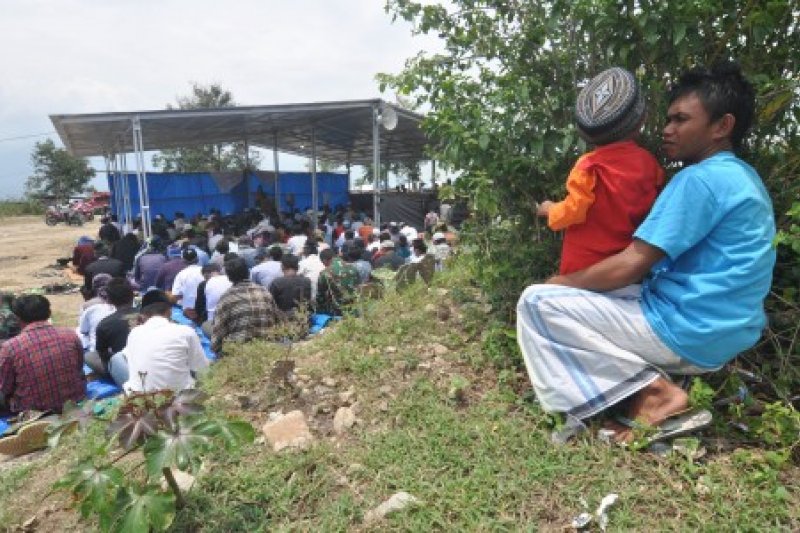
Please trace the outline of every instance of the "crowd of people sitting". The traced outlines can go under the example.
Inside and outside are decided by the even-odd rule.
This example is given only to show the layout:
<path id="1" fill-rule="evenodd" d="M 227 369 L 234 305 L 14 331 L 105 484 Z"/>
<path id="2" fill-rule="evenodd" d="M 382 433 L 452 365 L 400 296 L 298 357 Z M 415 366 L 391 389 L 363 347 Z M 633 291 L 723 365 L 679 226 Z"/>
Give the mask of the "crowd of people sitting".
<path id="1" fill-rule="evenodd" d="M 171 221 L 160 215 L 152 222 L 152 237 L 143 241 L 139 224 L 123 229 L 112 215 L 103 219 L 97 238 L 82 237 L 73 248 L 73 270 L 83 277 L 83 302 L 76 331 L 50 325 L 50 303 L 43 295 L 4 296 L 0 304 L 0 415 L 30 410 L 59 412 L 66 400 L 80 401 L 85 395 L 86 373 L 111 381 L 128 392 L 162 389 L 179 390 L 193 386 L 196 375 L 208 365 L 209 358 L 200 341 L 205 337 L 213 355 L 222 355 L 225 344 L 260 338 L 277 340 L 281 324 L 303 324 L 307 333 L 310 315 L 340 316 L 349 310 L 364 286 L 382 286 L 382 282 L 403 273 L 441 270 L 449 254 L 453 236 L 445 225 L 427 228 L 431 231 L 423 234 L 410 225 L 391 222 L 376 228 L 368 216 L 344 209 L 334 212 L 324 211 L 316 228 L 307 212 L 268 216 L 253 210 L 234 216 L 223 216 L 217 212 L 188 219 L 180 212 Z"/>

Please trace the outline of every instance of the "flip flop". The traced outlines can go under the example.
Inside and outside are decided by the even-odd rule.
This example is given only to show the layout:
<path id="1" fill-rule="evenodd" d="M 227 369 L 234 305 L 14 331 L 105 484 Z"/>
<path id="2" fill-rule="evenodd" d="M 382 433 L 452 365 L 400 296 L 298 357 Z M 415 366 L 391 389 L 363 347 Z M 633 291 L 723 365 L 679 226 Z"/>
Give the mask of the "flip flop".
<path id="1" fill-rule="evenodd" d="M 698 431 L 709 426 L 713 418 L 712 414 L 708 410 L 702 409 L 689 409 L 678 413 L 669 418 L 657 426 L 655 433 L 647 437 L 647 443 L 650 444 L 674 438 Z M 642 426 L 642 424 L 623 416 L 619 415 L 614 418 L 617 422 L 627 427 L 634 429 Z M 614 436 L 607 433 L 612 430 L 601 430 L 607 432 L 600 436 L 605 440 L 610 440 Z"/>
<path id="2" fill-rule="evenodd" d="M 4 438 L 0 438 L 0 454 L 14 457 L 27 454 L 47 447 L 47 429 L 51 423 L 47 421 L 34 421 L 20 428 L 16 434 Z"/>
<path id="3" fill-rule="evenodd" d="M 649 437 L 650 444 L 651 443 L 667 440 L 698 431 L 707 427 L 712 423 L 713 415 L 707 410 L 703 409 L 693 411 L 667 419 L 659 425 L 657 433 Z"/>

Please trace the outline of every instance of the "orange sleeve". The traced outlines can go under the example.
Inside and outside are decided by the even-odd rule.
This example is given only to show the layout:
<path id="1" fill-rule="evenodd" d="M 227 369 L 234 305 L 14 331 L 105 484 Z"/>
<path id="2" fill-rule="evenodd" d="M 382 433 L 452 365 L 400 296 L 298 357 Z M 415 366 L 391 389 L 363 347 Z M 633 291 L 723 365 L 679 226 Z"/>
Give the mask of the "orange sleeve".
<path id="1" fill-rule="evenodd" d="M 595 201 L 595 195 L 593 191 L 596 181 L 594 173 L 585 165 L 581 165 L 579 160 L 568 177 L 566 186 L 568 193 L 564 200 L 553 205 L 550 209 L 548 215 L 548 225 L 552 230 L 557 231 L 572 225 L 584 223 L 588 211 Z"/>

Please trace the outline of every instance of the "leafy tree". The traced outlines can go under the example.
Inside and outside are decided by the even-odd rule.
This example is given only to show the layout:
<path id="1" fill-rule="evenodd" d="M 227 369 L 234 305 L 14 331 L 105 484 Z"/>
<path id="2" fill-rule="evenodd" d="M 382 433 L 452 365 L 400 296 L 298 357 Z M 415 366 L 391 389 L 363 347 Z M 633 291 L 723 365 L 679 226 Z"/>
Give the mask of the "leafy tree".
<path id="1" fill-rule="evenodd" d="M 383 89 L 390 86 L 427 111 L 424 127 L 434 142 L 430 150 L 443 169 L 462 171 L 455 188 L 469 201 L 473 216 L 464 236 L 477 245 L 476 277 L 498 307 L 512 320 L 514 304 L 523 287 L 550 274 L 556 268 L 558 237 L 537 224 L 532 207 L 534 200 L 562 196 L 565 177 L 578 156 L 587 149 L 573 125 L 574 102 L 580 85 L 605 67 L 620 65 L 637 74 L 650 107 L 641 142 L 657 152 L 666 104 L 666 88 L 674 77 L 688 66 L 730 58 L 738 60 L 758 88 L 760 119 L 747 158 L 755 163 L 774 195 L 778 214 L 787 211 L 787 192 L 797 193 L 800 110 L 797 101 L 800 42 L 796 37 L 799 13 L 789 0 L 671 3 L 600 0 L 552 0 L 545 2 L 510 2 L 503 0 L 458 0 L 442 5 L 402 0 L 388 0 L 386 7 L 393 17 L 411 22 L 415 33 L 438 35 L 444 44 L 440 53 L 422 53 L 408 60 L 402 73 L 378 75 Z"/>
<path id="2" fill-rule="evenodd" d="M 163 150 L 152 158 L 153 165 L 166 172 L 186 172 L 242 170 L 246 169 L 248 159 L 246 155 L 244 142 L 194 146 Z M 206 86 L 193 83 L 191 96 L 185 97 L 179 97 L 177 109 L 210 109 L 236 106 L 232 94 L 217 84 L 213 84 Z M 251 150 L 249 156 L 250 169 L 258 168 L 260 158 L 257 152 Z M 176 109 L 173 105 L 168 104 L 166 109 Z"/>
<path id="3" fill-rule="evenodd" d="M 669 85 L 687 67 L 729 59 L 737 60 L 757 90 L 757 123 L 744 157 L 757 168 L 771 194 L 781 235 L 772 299 L 767 299 L 771 327 L 763 343 L 739 362 L 747 361 L 759 374 L 770 376 L 771 394 L 785 398 L 800 385 L 800 330 L 797 326 L 800 247 L 800 179 L 800 38 L 800 11 L 795 0 L 740 0 L 684 2 L 638 2 L 631 0 L 548 0 L 542 3 L 499 0 L 455 0 L 443 4 L 405 0 L 386 0 L 387 13 L 412 23 L 414 33 L 436 35 L 442 40 L 441 52 L 412 56 L 400 73 L 378 75 L 382 90 L 391 87 L 427 113 L 423 126 L 432 139 L 431 154 L 444 170 L 460 170 L 455 191 L 469 202 L 471 218 L 461 234 L 472 253 L 471 270 L 493 305 L 503 332 L 486 338 L 513 338 L 514 305 L 525 286 L 545 278 L 556 269 L 560 238 L 538 221 L 533 212 L 534 200 L 563 197 L 565 177 L 579 155 L 587 149 L 573 126 L 573 108 L 579 87 L 602 69 L 619 65 L 635 73 L 642 86 L 649 109 L 640 142 L 658 154 Z"/>
<path id="4" fill-rule="evenodd" d="M 88 183 L 95 174 L 95 170 L 91 168 L 85 159 L 73 157 L 65 149 L 57 148 L 51 139 L 36 143 L 31 159 L 34 167 L 34 174 L 26 180 L 26 192 L 28 196 L 35 197 L 40 196 L 55 197 L 57 201 L 64 201 L 71 196 L 84 193 L 88 190 Z"/>
<path id="5" fill-rule="evenodd" d="M 316 164 L 316 168 L 317 172 L 322 173 L 335 172 L 339 170 L 346 165 L 344 163 L 336 161 L 321 159 L 317 159 Z M 312 165 L 310 159 L 306 164 L 306 168 L 308 172 L 311 172 Z"/>

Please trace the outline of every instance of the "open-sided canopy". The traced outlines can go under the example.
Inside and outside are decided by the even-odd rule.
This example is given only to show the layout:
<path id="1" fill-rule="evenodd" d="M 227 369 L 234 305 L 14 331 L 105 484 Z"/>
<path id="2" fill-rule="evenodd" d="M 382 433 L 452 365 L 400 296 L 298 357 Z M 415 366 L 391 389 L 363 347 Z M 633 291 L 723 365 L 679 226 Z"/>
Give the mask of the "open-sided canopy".
<path id="1" fill-rule="evenodd" d="M 427 159 L 424 153 L 426 139 L 420 127 L 422 116 L 377 99 L 366 100 L 204 109 L 141 111 L 110 113 L 51 115 L 51 120 L 67 150 L 77 157 L 103 156 L 135 152 L 131 125 L 137 117 L 141 125 L 142 149 L 146 151 L 210 144 L 246 141 L 252 146 L 258 146 L 307 157 L 312 156 L 312 132 L 316 139 L 316 158 L 366 166 L 373 162 L 373 112 L 376 107 L 390 106 L 398 116 L 397 127 L 392 130 L 380 129 L 380 157 L 383 162 L 415 162 Z"/>

